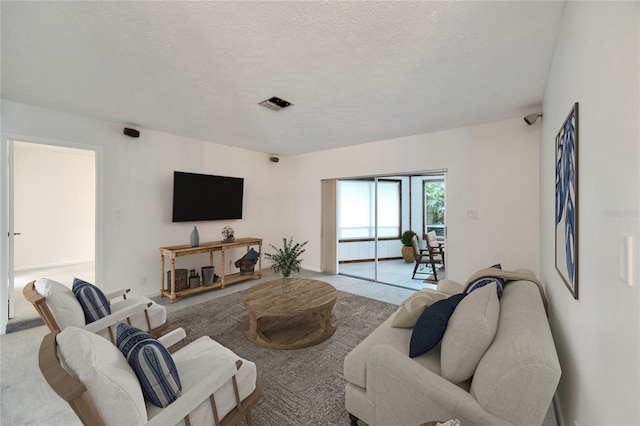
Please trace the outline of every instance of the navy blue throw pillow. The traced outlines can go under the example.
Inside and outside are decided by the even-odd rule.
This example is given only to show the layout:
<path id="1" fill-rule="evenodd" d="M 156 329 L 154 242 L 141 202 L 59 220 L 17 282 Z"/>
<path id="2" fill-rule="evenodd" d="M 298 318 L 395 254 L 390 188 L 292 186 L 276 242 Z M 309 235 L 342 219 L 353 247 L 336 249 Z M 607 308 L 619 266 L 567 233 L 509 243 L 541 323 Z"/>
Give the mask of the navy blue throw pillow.
<path id="1" fill-rule="evenodd" d="M 468 294 L 477 289 L 494 282 L 496 283 L 497 295 L 500 300 L 503 293 L 505 283 L 504 279 L 497 277 L 486 276 L 469 283 L 466 292 Z M 501 264 L 497 264 L 490 267 L 490 269 L 492 268 L 501 270 Z"/>
<path id="2" fill-rule="evenodd" d="M 428 307 L 421 315 L 417 321 L 411 337 L 409 356 L 413 358 L 423 354 L 435 347 L 443 338 L 450 317 L 458 304 L 466 295 L 466 293 L 460 293 L 439 301 Z"/>
<path id="3" fill-rule="evenodd" d="M 112 313 L 111 312 L 109 301 L 101 290 L 94 285 L 75 277 L 72 287 L 72 291 L 78 300 L 84 312 L 85 320 L 87 324 L 91 323 Z"/>
<path id="4" fill-rule="evenodd" d="M 143 331 L 124 323 L 118 323 L 116 344 L 134 371 L 140 383 L 143 395 L 146 400 L 159 407 L 165 407 L 172 403 L 180 396 L 182 387 L 174 361 L 167 349 L 153 336 Z"/>

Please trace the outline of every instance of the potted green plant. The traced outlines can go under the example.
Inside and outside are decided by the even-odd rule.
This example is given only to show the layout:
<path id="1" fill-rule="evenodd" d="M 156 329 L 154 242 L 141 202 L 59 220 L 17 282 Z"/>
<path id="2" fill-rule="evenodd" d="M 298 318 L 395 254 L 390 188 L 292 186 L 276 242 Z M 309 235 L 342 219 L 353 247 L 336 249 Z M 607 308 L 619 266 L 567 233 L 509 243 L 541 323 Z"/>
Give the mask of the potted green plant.
<path id="1" fill-rule="evenodd" d="M 402 257 L 406 263 L 412 263 L 415 261 L 413 249 L 412 244 L 412 236 L 417 235 L 413 230 L 408 230 L 403 233 L 401 237 L 401 241 L 403 245 L 402 250 Z"/>
<path id="2" fill-rule="evenodd" d="M 278 248 L 270 244 L 269 244 L 275 251 L 275 253 L 265 253 L 265 258 L 273 262 L 272 267 L 273 271 L 277 273 L 281 273 L 283 280 L 282 291 L 286 293 L 290 291 L 290 286 L 289 279 L 293 271 L 299 272 L 302 259 L 297 258 L 305 251 L 304 247 L 308 241 L 301 243 L 293 243 L 293 239 L 291 236 L 289 239 L 283 238 L 283 248 Z"/>

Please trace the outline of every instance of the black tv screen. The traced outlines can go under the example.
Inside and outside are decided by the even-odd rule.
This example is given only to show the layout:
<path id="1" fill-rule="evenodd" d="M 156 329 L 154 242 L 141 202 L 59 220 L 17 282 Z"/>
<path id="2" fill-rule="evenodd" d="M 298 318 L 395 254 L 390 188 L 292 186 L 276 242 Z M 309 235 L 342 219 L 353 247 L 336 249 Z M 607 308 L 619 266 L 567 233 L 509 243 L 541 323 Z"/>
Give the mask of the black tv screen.
<path id="1" fill-rule="evenodd" d="M 173 211 L 172 222 L 241 219 L 243 208 L 243 187 L 244 179 L 240 178 L 190 173 L 174 171 L 173 202 Z"/>

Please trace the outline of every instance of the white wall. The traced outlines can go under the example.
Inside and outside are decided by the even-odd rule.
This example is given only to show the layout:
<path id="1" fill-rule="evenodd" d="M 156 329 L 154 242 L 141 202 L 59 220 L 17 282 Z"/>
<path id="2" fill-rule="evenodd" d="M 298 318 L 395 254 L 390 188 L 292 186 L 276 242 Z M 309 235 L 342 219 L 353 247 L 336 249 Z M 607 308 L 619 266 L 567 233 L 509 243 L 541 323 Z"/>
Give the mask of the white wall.
<path id="1" fill-rule="evenodd" d="M 563 371 L 558 393 L 564 425 L 640 425 L 639 316 L 638 245 L 640 221 L 640 161 L 639 106 L 639 2 L 567 2 L 558 42 L 544 99 L 541 153 L 541 279 L 545 282 L 550 308 L 550 320 Z M 579 102 L 578 248 L 579 300 L 573 299 L 554 267 L 555 155 L 555 137 L 574 102 Z M 635 242 L 635 287 L 629 287 L 620 276 L 623 238 L 632 235 Z"/>
<path id="2" fill-rule="evenodd" d="M 478 269 L 500 261 L 505 268 L 528 268 L 538 271 L 539 200 L 538 179 L 539 131 L 537 126 L 528 127 L 520 118 L 466 128 L 379 142 L 291 157 L 283 157 L 279 163 L 269 162 L 268 155 L 143 129 L 139 140 L 122 135 L 123 124 L 106 122 L 3 100 L 3 133 L 22 135 L 27 142 L 29 136 L 73 142 L 103 147 L 103 276 L 101 285 L 106 289 L 129 286 L 150 295 L 158 294 L 160 276 L 158 247 L 186 243 L 192 228 L 190 223 L 171 224 L 172 171 L 177 170 L 245 177 L 244 220 L 197 223 L 201 241 L 219 240 L 225 224 L 234 227 L 237 236 L 263 237 L 267 243 L 280 244 L 282 236 L 293 236 L 298 241 L 309 240 L 303 266 L 311 270 L 321 270 L 320 241 L 321 179 L 416 172 L 448 168 L 448 271 L 450 278 L 463 282 Z M 466 218 L 466 209 L 479 210 L 479 220 L 471 221 Z M 206 264 L 206 259 L 193 259 L 193 263 L 182 267 L 196 267 Z M 141 286 L 141 277 L 147 277 L 149 285 Z"/>
<path id="3" fill-rule="evenodd" d="M 95 152 L 70 148 L 64 148 L 32 143 L 14 142 L 14 227 L 21 235 L 15 237 L 14 260 L 14 270 L 20 270 L 93 261 L 95 254 Z"/>
<path id="4" fill-rule="evenodd" d="M 305 256 L 305 267 L 321 270 L 320 237 L 321 179 L 420 172 L 447 169 L 447 213 L 448 235 L 447 246 L 448 278 L 463 282 L 477 270 L 501 261 L 504 268 L 528 268 L 537 272 L 539 251 L 539 126 L 527 126 L 521 118 L 465 128 L 359 145 L 286 158 L 287 179 L 291 184 L 287 210 L 291 212 L 289 233 L 298 239 L 311 241 Z M 478 210 L 480 218 L 476 221 L 466 219 L 466 209 Z"/>
<path id="5" fill-rule="evenodd" d="M 281 234 L 279 227 L 283 222 L 281 216 L 288 195 L 281 182 L 283 163 L 269 162 L 268 155 L 148 130 L 141 128 L 141 138 L 133 139 L 122 134 L 123 124 L 106 122 L 3 100 L 2 105 L 3 145 L 8 134 L 25 141 L 42 138 L 102 147 L 103 163 L 102 171 L 103 193 L 102 221 L 103 225 L 103 277 L 98 284 L 106 290 L 127 286 L 149 295 L 157 295 L 160 287 L 160 262 L 159 247 L 188 243 L 193 224 L 198 226 L 201 241 L 220 240 L 222 228 L 228 224 L 235 229 L 236 236 L 262 237 L 268 242 L 277 243 Z M 174 170 L 241 177 L 245 178 L 244 219 L 229 221 L 171 223 L 172 182 Z M 208 263 L 208 256 L 181 258 L 179 267 L 199 267 Z M 235 260 L 242 254 L 242 250 L 227 258 Z M 142 277 L 147 277 L 148 285 L 140 285 Z"/>

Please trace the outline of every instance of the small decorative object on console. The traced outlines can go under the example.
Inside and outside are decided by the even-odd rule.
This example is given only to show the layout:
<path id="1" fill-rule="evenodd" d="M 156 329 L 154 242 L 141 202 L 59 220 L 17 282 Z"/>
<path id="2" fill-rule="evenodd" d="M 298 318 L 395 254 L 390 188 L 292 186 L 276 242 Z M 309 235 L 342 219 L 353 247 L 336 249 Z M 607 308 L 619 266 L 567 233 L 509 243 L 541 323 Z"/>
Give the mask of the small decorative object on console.
<path id="1" fill-rule="evenodd" d="M 189 287 L 191 288 L 195 288 L 200 287 L 200 277 L 198 273 L 194 270 L 190 270 L 189 283 Z"/>
<path id="2" fill-rule="evenodd" d="M 199 234 L 196 226 L 195 225 L 190 235 L 190 243 L 192 247 L 196 247 L 199 246 Z"/>
<path id="3" fill-rule="evenodd" d="M 240 275 L 252 275 L 254 272 L 255 265 L 259 258 L 260 254 L 251 248 L 245 255 L 234 263 L 235 266 L 240 269 Z"/>
<path id="4" fill-rule="evenodd" d="M 188 269 L 175 269 L 175 291 L 178 292 L 183 291 L 189 288 L 188 276 L 189 272 Z M 171 291 L 171 271 L 167 271 L 166 287 L 166 291 Z"/>
<path id="5" fill-rule="evenodd" d="M 222 232 L 223 238 L 224 236 L 223 242 L 226 243 L 231 243 L 235 241 L 234 234 L 234 229 L 229 226 L 227 226 L 223 228 Z"/>
<path id="6" fill-rule="evenodd" d="M 215 280 L 214 266 L 205 266 L 201 268 L 203 285 L 206 286 L 211 286 Z"/>

